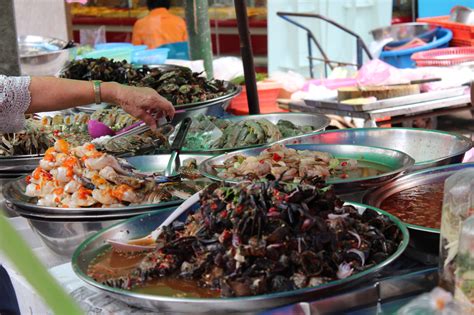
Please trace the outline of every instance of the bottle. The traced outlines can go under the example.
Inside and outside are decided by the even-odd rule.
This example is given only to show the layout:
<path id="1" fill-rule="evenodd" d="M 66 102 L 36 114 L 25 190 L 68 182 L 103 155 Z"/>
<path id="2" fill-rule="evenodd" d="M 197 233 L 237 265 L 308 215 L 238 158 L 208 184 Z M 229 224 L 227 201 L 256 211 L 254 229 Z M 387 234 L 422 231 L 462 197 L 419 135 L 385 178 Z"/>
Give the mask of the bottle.
<path id="1" fill-rule="evenodd" d="M 439 265 L 440 281 L 439 285 L 453 294 L 454 292 L 456 263 L 461 226 L 464 220 L 474 213 L 473 201 L 474 199 L 474 169 L 465 169 L 454 174 L 447 178 L 445 182 L 442 215 L 440 239 L 440 250 Z"/>

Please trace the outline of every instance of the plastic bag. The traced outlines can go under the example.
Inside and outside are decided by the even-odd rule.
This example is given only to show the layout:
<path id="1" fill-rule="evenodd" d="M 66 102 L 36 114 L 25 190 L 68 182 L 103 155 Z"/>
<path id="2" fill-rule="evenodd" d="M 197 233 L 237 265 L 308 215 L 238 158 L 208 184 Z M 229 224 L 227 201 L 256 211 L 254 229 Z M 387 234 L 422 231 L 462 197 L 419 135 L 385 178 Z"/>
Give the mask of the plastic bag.
<path id="1" fill-rule="evenodd" d="M 80 29 L 80 41 L 81 45 L 89 45 L 93 47 L 98 44 L 106 43 L 106 30 L 105 26 L 100 26 L 100 27 L 93 29 Z"/>
<path id="2" fill-rule="evenodd" d="M 454 302 L 452 294 L 436 286 L 431 292 L 420 295 L 398 311 L 397 315 L 452 315 L 463 314 L 462 309 L 459 305 Z"/>
<path id="3" fill-rule="evenodd" d="M 184 146 L 187 150 L 207 150 L 212 148 L 213 144 L 221 138 L 223 134 L 221 130 L 205 115 L 200 114 L 192 119 L 192 123 L 188 132 Z M 177 125 L 176 130 L 180 129 Z"/>
<path id="4" fill-rule="evenodd" d="M 241 59 L 236 57 L 224 57 L 213 60 L 213 64 L 214 78 L 219 80 L 223 80 L 230 81 L 240 76 L 243 76 L 244 74 L 243 64 Z"/>
<path id="5" fill-rule="evenodd" d="M 277 82 L 281 84 L 283 89 L 289 92 L 295 92 L 301 90 L 305 84 L 306 80 L 305 77 L 298 73 L 292 71 L 284 72 L 280 71 L 276 71 L 276 72 L 271 73 L 269 77 L 270 79 Z"/>

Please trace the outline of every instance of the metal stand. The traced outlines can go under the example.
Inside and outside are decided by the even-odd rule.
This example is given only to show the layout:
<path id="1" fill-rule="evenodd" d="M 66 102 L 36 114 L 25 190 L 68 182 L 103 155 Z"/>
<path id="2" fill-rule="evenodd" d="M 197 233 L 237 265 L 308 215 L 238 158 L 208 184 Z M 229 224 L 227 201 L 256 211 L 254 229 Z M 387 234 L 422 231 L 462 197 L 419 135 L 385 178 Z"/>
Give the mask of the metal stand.
<path id="1" fill-rule="evenodd" d="M 360 69 L 363 63 L 363 52 L 365 52 L 369 59 L 373 58 L 368 48 L 360 36 L 336 22 L 319 14 L 301 13 L 281 12 L 277 12 L 277 15 L 292 24 L 303 29 L 307 32 L 308 54 L 310 73 L 311 78 L 314 78 L 313 65 L 313 60 L 318 60 L 323 61 L 325 65 L 324 69 L 326 77 L 328 75 L 327 68 L 329 66 L 331 70 L 334 68 L 333 64 L 340 65 L 353 65 Z M 328 23 L 333 25 L 343 31 L 356 38 L 357 64 L 330 60 L 320 44 L 312 32 L 309 28 L 294 20 L 288 17 L 307 17 L 320 19 Z M 312 44 L 313 42 L 321 54 L 322 58 L 313 57 L 312 48 Z"/>

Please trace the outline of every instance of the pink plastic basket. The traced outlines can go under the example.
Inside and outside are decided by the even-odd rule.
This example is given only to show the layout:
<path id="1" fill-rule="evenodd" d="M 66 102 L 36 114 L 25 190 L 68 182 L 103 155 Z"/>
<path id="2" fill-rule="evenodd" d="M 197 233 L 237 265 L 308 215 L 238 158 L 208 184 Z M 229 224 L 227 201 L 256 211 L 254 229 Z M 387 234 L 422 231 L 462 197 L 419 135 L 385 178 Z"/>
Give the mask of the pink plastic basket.
<path id="1" fill-rule="evenodd" d="M 451 66 L 459 64 L 466 62 L 470 62 L 474 61 L 474 47 L 453 47 L 449 48 L 437 49 L 415 53 L 411 58 L 416 62 L 417 66 Z"/>

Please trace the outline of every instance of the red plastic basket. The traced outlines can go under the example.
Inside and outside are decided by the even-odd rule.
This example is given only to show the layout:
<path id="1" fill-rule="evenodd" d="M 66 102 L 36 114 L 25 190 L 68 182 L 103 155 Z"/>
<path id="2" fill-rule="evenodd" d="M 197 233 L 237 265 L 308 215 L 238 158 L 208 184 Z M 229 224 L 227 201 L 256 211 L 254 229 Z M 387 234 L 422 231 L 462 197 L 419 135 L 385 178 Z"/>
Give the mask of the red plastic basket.
<path id="1" fill-rule="evenodd" d="M 425 51 L 419 52 L 412 55 L 412 59 L 416 62 L 417 66 L 450 66 L 466 62 L 474 61 L 474 47 L 453 47 L 449 48 L 436 49 Z"/>
<path id="2" fill-rule="evenodd" d="M 449 16 L 439 16 L 437 17 L 421 18 L 417 19 L 417 22 L 423 22 L 440 26 L 446 28 L 450 29 L 453 33 L 453 40 L 474 40 L 474 25 L 470 25 L 454 22 L 449 20 Z"/>
<path id="3" fill-rule="evenodd" d="M 466 47 L 466 46 L 470 47 L 474 46 L 474 39 L 469 40 L 453 39 L 452 41 L 451 39 L 450 46 L 453 47 Z"/>

